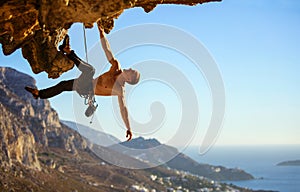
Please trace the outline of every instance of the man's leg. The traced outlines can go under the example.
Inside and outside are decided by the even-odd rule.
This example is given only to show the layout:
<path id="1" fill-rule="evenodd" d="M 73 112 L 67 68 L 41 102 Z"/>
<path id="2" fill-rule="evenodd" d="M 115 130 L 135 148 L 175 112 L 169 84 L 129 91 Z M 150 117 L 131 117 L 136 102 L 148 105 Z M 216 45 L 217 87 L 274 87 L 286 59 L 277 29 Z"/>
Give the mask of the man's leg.
<path id="1" fill-rule="evenodd" d="M 38 98 L 45 99 L 53 97 L 63 92 L 64 91 L 71 91 L 73 90 L 73 86 L 74 80 L 73 78 L 72 80 L 62 81 L 56 85 L 45 89 L 40 90 L 34 89 L 36 88 L 25 87 L 25 89 L 33 95 L 33 97 L 37 99 Z"/>
<path id="2" fill-rule="evenodd" d="M 93 78 L 93 76 L 95 72 L 95 70 L 93 66 L 85 62 L 79 58 L 73 50 L 70 53 L 66 54 L 67 57 L 75 63 L 75 64 L 82 73 L 85 73 Z"/>
<path id="3" fill-rule="evenodd" d="M 73 61 L 78 68 L 82 73 L 79 78 L 75 80 L 74 84 L 75 84 L 74 88 L 79 94 L 80 95 L 88 95 L 92 96 L 94 95 L 93 86 L 93 77 L 95 73 L 95 70 L 93 66 L 85 62 L 79 58 L 73 50 L 71 50 L 70 44 L 70 40 L 68 35 L 66 35 L 64 39 L 63 44 L 60 46 L 59 47 L 60 50 L 65 53 L 68 58 Z"/>
<path id="4" fill-rule="evenodd" d="M 56 85 L 45 89 L 39 90 L 39 94 L 38 95 L 41 99 L 45 99 L 53 97 L 63 92 L 64 91 L 73 91 L 73 87 L 74 79 L 71 80 L 63 81 L 62 81 Z"/>
<path id="5" fill-rule="evenodd" d="M 64 37 L 63 44 L 59 46 L 59 49 L 64 53 L 66 53 L 66 56 L 71 60 L 72 60 L 82 73 L 85 73 L 88 77 L 90 74 L 92 78 L 94 76 L 95 70 L 93 66 L 87 63 L 82 60 L 75 54 L 74 50 L 71 50 L 70 43 L 70 39 L 68 34 Z"/>

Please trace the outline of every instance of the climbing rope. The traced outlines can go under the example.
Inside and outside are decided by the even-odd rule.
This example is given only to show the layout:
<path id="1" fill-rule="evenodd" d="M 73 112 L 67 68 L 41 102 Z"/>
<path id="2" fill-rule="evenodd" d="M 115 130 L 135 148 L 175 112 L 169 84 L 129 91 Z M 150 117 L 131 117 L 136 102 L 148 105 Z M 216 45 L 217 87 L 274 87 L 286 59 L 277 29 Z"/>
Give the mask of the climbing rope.
<path id="1" fill-rule="evenodd" d="M 88 58 L 87 47 L 86 34 L 86 29 L 84 25 L 84 24 L 83 22 L 83 27 L 84 41 L 85 51 L 86 61 L 88 64 Z"/>
<path id="2" fill-rule="evenodd" d="M 84 103 L 84 104 L 89 106 L 86 111 L 85 114 L 88 117 L 92 115 L 90 122 L 91 125 L 94 117 L 94 113 L 98 106 L 98 104 L 97 104 L 93 93 L 92 95 L 88 94 L 90 95 L 85 95 L 81 97 L 85 98 Z M 87 46 L 86 29 L 84 25 L 84 23 L 83 22 L 83 27 L 84 43 L 85 49 L 86 61 L 88 64 L 88 59 Z"/>

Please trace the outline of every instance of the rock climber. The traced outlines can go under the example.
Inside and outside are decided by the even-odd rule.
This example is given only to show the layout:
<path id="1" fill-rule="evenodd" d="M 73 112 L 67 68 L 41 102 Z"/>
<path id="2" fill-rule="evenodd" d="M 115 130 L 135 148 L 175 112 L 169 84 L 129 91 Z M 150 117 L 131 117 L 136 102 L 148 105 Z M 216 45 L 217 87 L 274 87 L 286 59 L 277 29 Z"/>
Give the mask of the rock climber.
<path id="1" fill-rule="evenodd" d="M 94 102 L 94 95 L 105 96 L 118 96 L 118 99 L 121 115 L 127 129 L 126 133 L 126 137 L 128 141 L 132 139 L 132 133 L 128 115 L 128 112 L 125 101 L 125 83 L 129 84 L 134 85 L 138 83 L 140 78 L 140 74 L 138 71 L 131 69 L 122 69 L 120 64 L 118 60 L 113 55 L 108 42 L 105 36 L 104 30 L 99 24 L 98 27 L 100 34 L 100 39 L 102 47 L 105 53 L 107 59 L 111 65 L 109 70 L 98 77 L 94 79 L 93 76 L 95 72 L 94 67 L 87 63 L 81 60 L 70 47 L 69 38 L 68 34 L 64 39 L 63 44 L 59 46 L 60 51 L 62 51 L 69 59 L 73 61 L 78 68 L 82 73 L 78 78 L 64 81 L 62 81 L 56 85 L 48 88 L 39 90 L 35 88 L 25 87 L 26 90 L 32 94 L 35 99 L 42 98 L 40 99 L 45 99 L 53 97 L 65 91 L 76 91 L 80 95 L 89 98 L 89 106 L 85 114 L 86 116 L 90 116 L 94 113 L 95 109 Z"/>

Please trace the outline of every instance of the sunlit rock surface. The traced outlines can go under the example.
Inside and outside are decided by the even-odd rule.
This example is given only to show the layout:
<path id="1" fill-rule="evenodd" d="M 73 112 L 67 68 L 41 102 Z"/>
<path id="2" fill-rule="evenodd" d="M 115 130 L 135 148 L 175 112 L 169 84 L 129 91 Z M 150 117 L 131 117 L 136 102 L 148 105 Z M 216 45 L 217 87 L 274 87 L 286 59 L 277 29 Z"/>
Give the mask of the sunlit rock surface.
<path id="1" fill-rule="evenodd" d="M 35 88 L 35 80 L 31 77 L 25 74 L 19 72 L 11 68 L 6 68 L 0 67 L 0 165 L 5 165 L 9 166 L 18 163 L 22 164 L 31 168 L 40 169 L 40 164 L 37 155 L 37 147 L 56 147 L 61 148 L 72 154 L 76 155 L 78 153 L 77 149 L 83 149 L 87 148 L 87 142 L 77 133 L 72 130 L 67 129 L 65 125 L 61 124 L 57 113 L 50 105 L 49 100 L 36 100 L 23 88 L 27 85 Z"/>

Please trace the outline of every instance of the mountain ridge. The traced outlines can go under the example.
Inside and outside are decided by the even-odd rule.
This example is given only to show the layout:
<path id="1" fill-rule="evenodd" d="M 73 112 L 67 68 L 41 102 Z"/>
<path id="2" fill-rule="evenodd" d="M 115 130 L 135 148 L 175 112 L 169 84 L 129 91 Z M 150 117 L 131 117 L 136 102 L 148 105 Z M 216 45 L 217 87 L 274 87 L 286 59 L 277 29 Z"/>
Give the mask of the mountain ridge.
<path id="1" fill-rule="evenodd" d="M 185 171 L 201 176 L 209 178 L 215 180 L 250 180 L 255 178 L 252 175 L 242 170 L 238 169 L 229 169 L 223 166 L 214 166 L 212 165 L 199 163 L 186 155 L 180 152 L 174 147 L 162 144 L 156 139 L 145 139 L 142 137 L 138 137 L 128 142 L 124 142 L 108 147 L 110 148 L 121 153 L 121 152 L 148 163 L 151 163 L 155 165 L 160 165 L 164 163 L 167 167 L 181 171 Z M 140 155 L 141 152 L 140 149 L 154 149 L 159 147 L 159 150 L 144 150 L 142 154 L 144 155 Z M 165 156 L 174 157 L 170 159 L 164 158 Z M 132 149 L 139 149 L 137 150 L 130 150 Z M 161 159 L 163 162 L 160 162 Z"/>
<path id="2" fill-rule="evenodd" d="M 129 162 L 135 164 L 146 165 L 146 163 L 133 158 L 125 154 L 114 151 L 106 147 L 102 147 L 91 143 L 77 132 L 60 122 L 58 115 L 54 109 L 52 109 L 48 100 L 34 100 L 31 95 L 24 90 L 25 85 L 35 86 L 35 81 L 32 77 L 11 68 L 6 68 L 0 67 L 0 184 L 0 191 L 43 191 L 47 192 L 82 191 L 98 192 L 109 191 L 137 191 L 144 190 L 166 191 L 170 188 L 176 189 L 189 190 L 203 189 L 209 187 L 216 191 L 253 191 L 235 186 L 214 182 L 212 185 L 212 180 L 192 175 L 188 173 L 166 168 L 162 166 L 138 170 L 122 168 L 113 164 L 114 161 L 121 164 Z M 101 158 L 97 153 L 106 156 L 107 161 Z"/>
<path id="3" fill-rule="evenodd" d="M 216 180 L 249 180 L 254 179 L 254 177 L 242 170 L 238 169 L 227 168 L 223 166 L 211 166 L 213 165 L 199 163 L 186 155 L 178 152 L 177 148 L 160 143 L 157 139 L 153 138 L 145 139 L 143 137 L 135 138 L 128 142 L 121 142 L 110 146 L 105 144 L 105 146 L 119 153 L 128 155 L 147 164 L 149 163 L 153 165 L 145 165 L 135 162 L 141 165 L 134 165 L 137 167 L 152 167 L 156 165 L 160 165 L 165 163 L 165 166 L 182 171 L 187 171 L 194 174 Z M 69 121 L 69 124 L 75 131 L 78 126 L 84 130 L 77 132 L 85 133 L 91 131 L 93 134 L 95 130 L 87 126 L 81 125 L 77 123 Z M 160 146 L 162 149 L 161 153 L 156 153 L 147 156 L 139 150 L 150 148 L 154 148 Z M 131 167 L 135 164 L 132 164 L 131 160 L 120 163 L 115 161 L 114 159 L 109 159 L 119 166 L 127 166 Z M 99 157 L 103 156 L 103 148 L 99 150 L 96 146 L 96 148 L 92 149 L 99 153 Z M 162 157 L 167 155 L 165 154 L 170 154 L 166 157 L 175 157 L 170 159 Z M 127 149 L 138 149 L 138 151 L 132 151 Z M 120 144 L 127 148 L 120 148 Z M 100 132 L 102 136 L 106 133 Z"/>
<path id="4" fill-rule="evenodd" d="M 86 138 L 91 142 L 98 145 L 106 147 L 107 146 L 109 146 L 113 144 L 121 142 L 120 140 L 115 137 L 111 135 L 97 130 L 81 124 L 71 121 L 64 120 L 60 120 L 60 122 L 66 125 L 72 129 L 76 131 Z"/>

